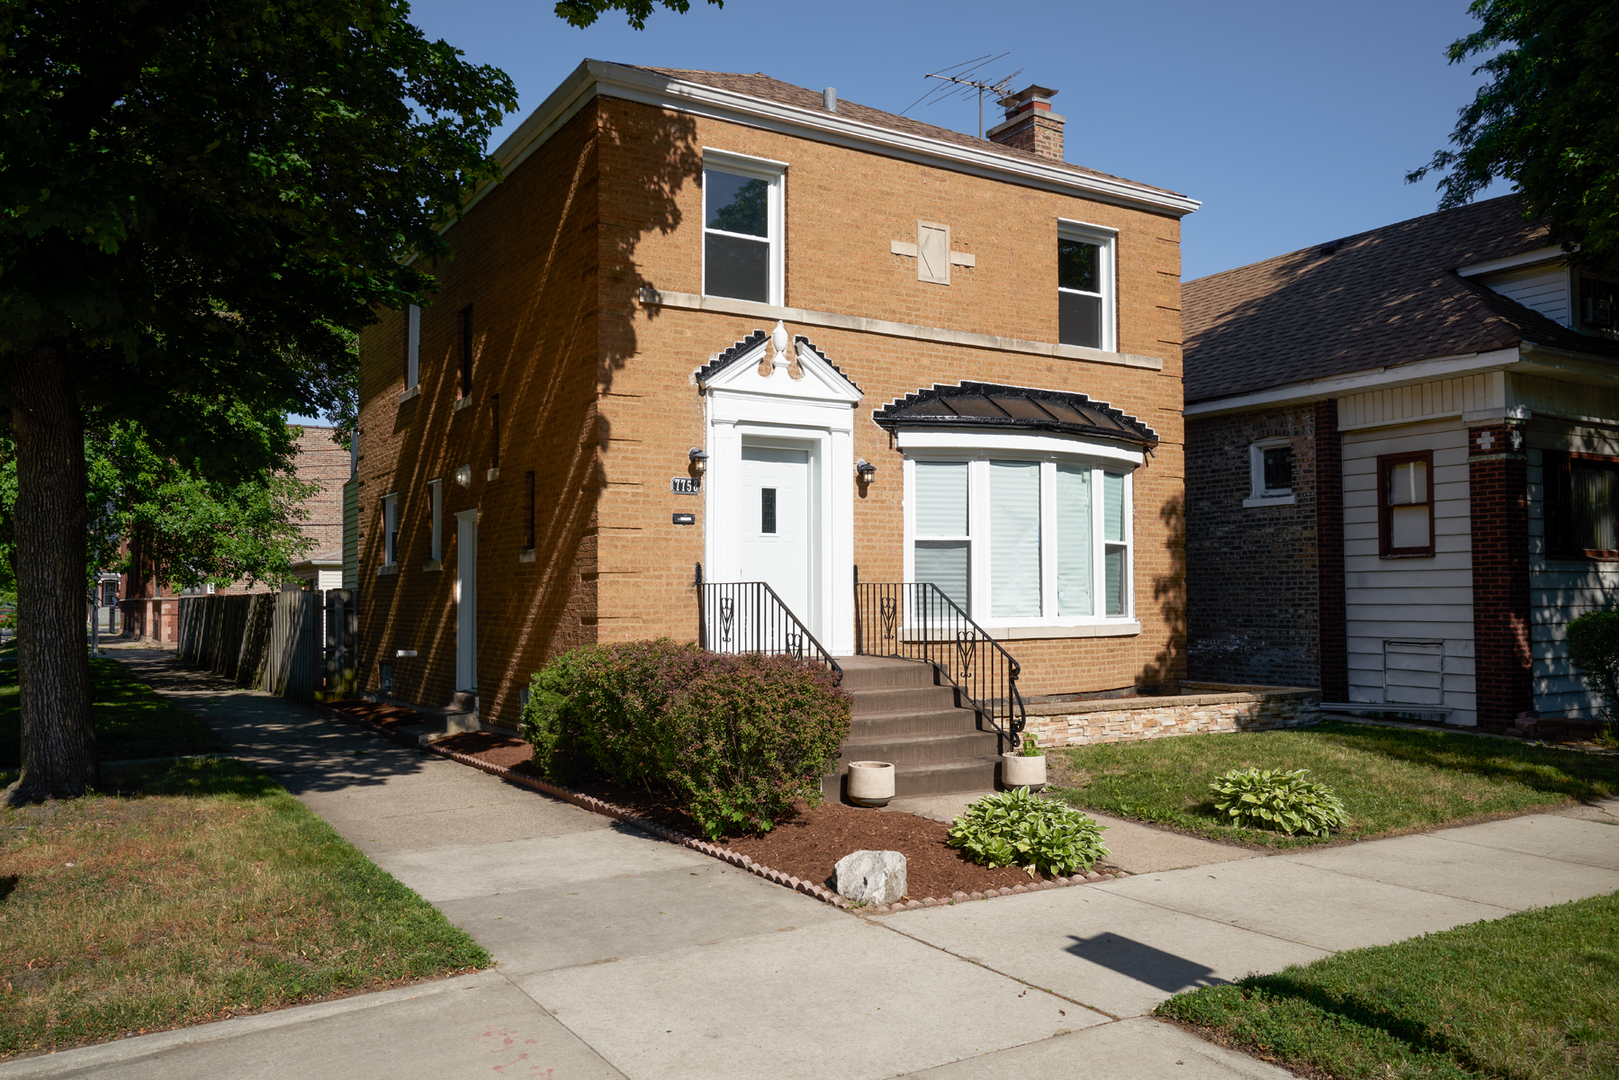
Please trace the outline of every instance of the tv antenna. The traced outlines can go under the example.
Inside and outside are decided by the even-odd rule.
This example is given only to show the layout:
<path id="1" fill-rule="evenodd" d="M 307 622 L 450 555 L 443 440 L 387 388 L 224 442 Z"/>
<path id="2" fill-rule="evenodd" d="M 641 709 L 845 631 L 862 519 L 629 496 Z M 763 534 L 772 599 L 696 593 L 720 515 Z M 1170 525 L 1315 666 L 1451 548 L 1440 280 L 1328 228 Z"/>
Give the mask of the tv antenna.
<path id="1" fill-rule="evenodd" d="M 923 78 L 940 80 L 940 84 L 933 87 L 899 114 L 904 115 L 921 104 L 931 104 L 952 97 L 963 97 L 976 94 L 978 106 L 978 136 L 983 137 L 982 101 L 986 93 L 992 94 L 998 100 L 1010 93 L 1010 85 L 1024 69 L 1020 68 L 997 80 L 974 78 L 980 69 L 1009 56 L 1009 51 L 998 55 L 987 55 L 925 74 Z"/>

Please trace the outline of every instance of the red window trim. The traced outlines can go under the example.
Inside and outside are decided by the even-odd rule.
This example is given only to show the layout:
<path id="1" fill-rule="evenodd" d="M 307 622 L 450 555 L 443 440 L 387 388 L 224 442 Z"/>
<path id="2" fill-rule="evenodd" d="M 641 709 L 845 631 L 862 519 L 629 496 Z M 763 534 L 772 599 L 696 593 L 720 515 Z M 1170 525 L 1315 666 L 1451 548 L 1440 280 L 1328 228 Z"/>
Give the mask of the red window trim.
<path id="1" fill-rule="evenodd" d="M 1377 479 L 1379 555 L 1383 559 L 1430 557 L 1435 556 L 1434 503 L 1434 470 L 1431 450 L 1377 456 Z M 1428 512 L 1428 544 L 1424 547 L 1395 548 L 1392 544 L 1392 508 L 1389 504 L 1388 477 L 1390 466 L 1418 461 L 1424 462 L 1427 486 L 1426 501 Z"/>
<path id="2" fill-rule="evenodd" d="M 1546 558 L 1566 560 L 1619 561 L 1619 550 L 1554 548 L 1554 527 L 1563 528 L 1570 524 L 1566 516 L 1572 513 L 1566 502 L 1572 495 L 1571 471 L 1575 461 L 1588 461 L 1612 466 L 1619 473 L 1619 457 L 1579 452 L 1544 450 L 1542 456 L 1543 520 L 1545 524 Z M 1563 519 L 1554 523 L 1551 519 L 1554 512 Z M 1556 487 L 1551 484 L 1555 473 Z"/>

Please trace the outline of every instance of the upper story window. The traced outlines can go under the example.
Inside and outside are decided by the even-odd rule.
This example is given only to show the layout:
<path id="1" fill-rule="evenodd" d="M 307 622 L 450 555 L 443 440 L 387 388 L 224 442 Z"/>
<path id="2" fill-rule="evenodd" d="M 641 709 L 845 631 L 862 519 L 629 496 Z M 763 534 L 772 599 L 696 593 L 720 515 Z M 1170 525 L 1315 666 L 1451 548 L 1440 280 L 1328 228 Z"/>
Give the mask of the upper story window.
<path id="1" fill-rule="evenodd" d="M 1411 453 L 1379 456 L 1377 460 L 1378 476 L 1380 557 L 1390 558 L 1431 556 L 1435 554 L 1433 519 L 1433 466 L 1431 450 Z"/>
<path id="2" fill-rule="evenodd" d="M 1542 455 L 1545 531 L 1548 558 L 1619 560 L 1619 458 L 1545 451 Z"/>
<path id="3" fill-rule="evenodd" d="M 1074 222 L 1059 222 L 1057 243 L 1059 343 L 1115 351 L 1114 233 Z"/>
<path id="4" fill-rule="evenodd" d="M 1578 286 L 1577 323 L 1579 329 L 1602 334 L 1612 338 L 1619 338 L 1619 283 L 1595 277 L 1581 275 Z"/>
<path id="5" fill-rule="evenodd" d="M 705 150 L 703 179 L 704 219 L 703 290 L 704 294 L 781 305 L 784 301 L 784 164 Z"/>
<path id="6" fill-rule="evenodd" d="M 910 580 L 933 583 L 973 618 L 989 626 L 1069 624 L 1132 616 L 1132 539 L 1131 476 L 1126 470 L 1074 459 L 1024 460 L 998 455 L 953 460 L 929 457 L 907 462 L 912 547 Z"/>
<path id="7" fill-rule="evenodd" d="M 459 379 L 460 397 L 464 399 L 471 395 L 475 344 L 472 305 L 467 305 L 458 312 L 459 330 Z"/>
<path id="8" fill-rule="evenodd" d="M 1293 504 L 1295 500 L 1293 490 L 1293 455 L 1291 438 L 1283 436 L 1258 440 L 1250 445 L 1249 463 L 1250 467 L 1250 494 L 1244 501 L 1244 506 Z"/>
<path id="9" fill-rule="evenodd" d="M 407 308 L 404 359 L 405 390 L 409 391 L 417 386 L 419 382 L 420 330 L 421 316 L 421 309 L 415 305 L 411 305 Z"/>
<path id="10" fill-rule="evenodd" d="M 430 561 L 443 560 L 443 537 L 442 520 L 443 498 L 443 481 L 439 477 L 429 481 L 430 537 Z"/>

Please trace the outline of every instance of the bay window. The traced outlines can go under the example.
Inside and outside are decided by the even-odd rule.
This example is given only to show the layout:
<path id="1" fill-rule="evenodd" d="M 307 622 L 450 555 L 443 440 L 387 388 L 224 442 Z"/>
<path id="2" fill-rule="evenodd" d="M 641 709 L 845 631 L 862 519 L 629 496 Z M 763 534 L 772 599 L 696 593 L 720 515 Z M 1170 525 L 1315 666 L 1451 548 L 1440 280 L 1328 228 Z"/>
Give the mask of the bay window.
<path id="1" fill-rule="evenodd" d="M 980 456 L 950 456 L 947 452 L 907 459 L 907 512 L 910 540 L 908 580 L 933 583 L 985 627 L 1053 627 L 1129 619 L 1133 616 L 1131 577 L 1132 518 L 1130 472 L 1122 463 L 1053 455 L 1025 458 L 992 450 Z"/>

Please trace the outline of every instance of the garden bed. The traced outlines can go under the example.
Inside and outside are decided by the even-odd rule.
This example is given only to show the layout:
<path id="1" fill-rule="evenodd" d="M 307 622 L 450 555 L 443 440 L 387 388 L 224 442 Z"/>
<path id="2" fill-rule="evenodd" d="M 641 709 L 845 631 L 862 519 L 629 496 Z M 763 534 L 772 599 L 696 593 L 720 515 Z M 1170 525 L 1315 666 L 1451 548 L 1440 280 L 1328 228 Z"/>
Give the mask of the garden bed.
<path id="1" fill-rule="evenodd" d="M 946 843 L 949 828 L 945 823 L 904 812 L 864 809 L 826 802 L 814 808 L 799 802 L 790 817 L 763 835 L 724 837 L 716 845 L 761 866 L 827 889 L 837 859 L 856 850 L 895 850 L 907 855 L 908 899 L 948 901 L 958 896 L 1063 884 L 1073 880 L 1044 875 L 1033 877 L 1018 867 L 987 868 L 967 861 Z M 572 788 L 576 793 L 616 806 L 688 837 L 701 834 L 670 793 L 599 781 Z M 434 742 L 433 747 L 538 780 L 539 772 L 531 763 L 531 746 L 519 740 L 490 732 L 456 734 Z M 1100 861 L 1090 871 L 1098 877 L 1122 874 L 1116 867 Z"/>

